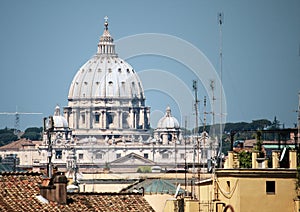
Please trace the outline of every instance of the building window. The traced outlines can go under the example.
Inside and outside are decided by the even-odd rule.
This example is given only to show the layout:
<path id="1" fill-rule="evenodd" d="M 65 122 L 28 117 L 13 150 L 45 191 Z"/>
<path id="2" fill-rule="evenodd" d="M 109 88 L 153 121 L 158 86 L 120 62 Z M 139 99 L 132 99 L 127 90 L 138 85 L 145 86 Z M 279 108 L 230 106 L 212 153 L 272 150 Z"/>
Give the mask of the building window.
<path id="1" fill-rule="evenodd" d="M 168 159 L 169 158 L 169 154 L 167 153 L 163 153 L 162 156 L 163 159 Z"/>
<path id="2" fill-rule="evenodd" d="M 104 156 L 100 153 L 97 153 L 96 155 L 96 159 L 102 159 L 103 157 Z"/>
<path id="3" fill-rule="evenodd" d="M 121 84 L 121 90 L 120 88 L 121 95 L 125 95 L 126 93 L 125 94 L 126 89 L 125 85 L 126 87 L 125 81 L 122 81 Z"/>
<path id="4" fill-rule="evenodd" d="M 99 123 L 100 116 L 97 112 L 95 115 L 95 123 Z"/>
<path id="5" fill-rule="evenodd" d="M 229 192 L 230 192 L 230 181 L 226 181 L 226 186 L 227 184 L 226 191 Z"/>
<path id="6" fill-rule="evenodd" d="M 58 159 L 62 159 L 62 150 L 56 150 L 55 154 L 55 158 Z"/>
<path id="7" fill-rule="evenodd" d="M 112 111 L 111 113 L 107 113 L 107 121 L 108 125 L 112 124 L 113 122 L 114 117 L 114 113 Z"/>
<path id="8" fill-rule="evenodd" d="M 180 154 L 180 159 L 184 159 L 185 158 L 185 154 L 183 153 Z"/>
<path id="9" fill-rule="evenodd" d="M 144 153 L 144 158 L 148 159 L 149 156 L 148 153 Z"/>
<path id="10" fill-rule="evenodd" d="M 81 152 L 78 156 L 78 159 L 83 159 L 83 154 Z"/>
<path id="11" fill-rule="evenodd" d="M 81 114 L 82 124 L 85 124 L 85 114 Z"/>
<path id="12" fill-rule="evenodd" d="M 116 156 L 117 159 L 121 157 L 121 153 L 117 153 Z"/>
<path id="13" fill-rule="evenodd" d="M 170 134 L 168 134 L 168 141 L 172 141 L 173 137 L 172 139 L 173 136 Z"/>
<path id="14" fill-rule="evenodd" d="M 275 194 L 275 181 L 266 181 L 266 193 L 269 194 Z"/>

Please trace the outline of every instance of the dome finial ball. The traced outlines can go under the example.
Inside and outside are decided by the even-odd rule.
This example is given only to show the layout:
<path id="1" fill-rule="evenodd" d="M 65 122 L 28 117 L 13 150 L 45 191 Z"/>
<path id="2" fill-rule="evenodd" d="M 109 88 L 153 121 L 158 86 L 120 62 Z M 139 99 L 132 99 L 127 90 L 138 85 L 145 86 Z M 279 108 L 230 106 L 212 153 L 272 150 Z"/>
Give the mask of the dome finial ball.
<path id="1" fill-rule="evenodd" d="M 105 22 L 104 24 L 106 31 L 108 28 L 108 17 L 106 15 L 104 18 Z"/>

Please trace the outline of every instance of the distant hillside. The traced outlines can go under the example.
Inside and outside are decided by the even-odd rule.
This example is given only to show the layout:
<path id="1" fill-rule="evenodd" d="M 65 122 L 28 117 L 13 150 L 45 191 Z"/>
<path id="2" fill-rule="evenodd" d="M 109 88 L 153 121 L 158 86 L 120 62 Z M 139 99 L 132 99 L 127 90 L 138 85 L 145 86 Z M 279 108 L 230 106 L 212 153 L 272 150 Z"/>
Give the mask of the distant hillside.
<path id="1" fill-rule="evenodd" d="M 0 129 L 0 146 L 3 146 L 8 144 L 19 139 L 17 135 L 14 134 L 15 129 L 14 131 L 14 129 L 3 128 L 5 129 Z M 34 127 L 30 127 L 32 128 L 27 128 L 23 134 L 22 133 L 21 138 L 25 138 L 31 140 L 42 140 L 42 133 L 43 129 L 41 126 L 40 128 Z"/>
<path id="2" fill-rule="evenodd" d="M 253 120 L 252 122 L 248 123 L 246 122 L 228 123 L 225 124 L 223 140 L 225 141 L 228 135 L 231 131 L 239 132 L 235 136 L 235 140 L 242 139 L 250 139 L 255 138 L 254 134 L 250 132 L 241 132 L 245 130 L 279 129 L 281 124 L 275 117 L 273 122 L 266 119 Z M 0 146 L 3 146 L 7 144 L 17 140 L 19 138 L 14 133 L 14 129 L 4 128 L 6 129 L 0 129 Z M 42 134 L 43 128 L 31 127 L 32 128 L 27 128 L 21 138 L 26 138 L 30 140 L 42 140 Z M 214 127 L 217 131 L 219 128 L 219 124 L 213 125 L 215 126 L 207 125 L 204 130 L 211 134 L 210 130 Z M 198 128 L 199 133 L 203 132 L 203 125 Z M 188 135 L 196 131 L 192 130 L 193 131 L 187 130 L 186 132 Z M 269 138 L 263 138 L 267 140 L 271 140 L 274 138 L 270 135 Z M 182 129 L 184 134 L 184 129 Z"/>
<path id="3" fill-rule="evenodd" d="M 279 123 L 280 122 L 275 119 L 275 123 L 270 121 L 266 119 L 254 120 L 250 123 L 244 122 L 230 123 L 226 123 L 225 125 L 224 132 L 225 134 L 230 132 L 233 131 L 253 130 L 260 130 L 273 128 L 280 128 L 278 127 Z M 206 125 L 205 129 L 208 133 L 213 126 L 215 129 L 219 129 L 220 128 L 219 124 L 215 124 L 214 126 L 210 125 Z M 199 127 L 199 132 L 202 132 L 203 130 L 203 126 Z"/>
<path id="4" fill-rule="evenodd" d="M 3 146 L 14 141 L 18 140 L 18 136 L 14 134 L 14 129 L 10 129 L 6 128 L 4 129 L 0 129 L 0 146 Z"/>

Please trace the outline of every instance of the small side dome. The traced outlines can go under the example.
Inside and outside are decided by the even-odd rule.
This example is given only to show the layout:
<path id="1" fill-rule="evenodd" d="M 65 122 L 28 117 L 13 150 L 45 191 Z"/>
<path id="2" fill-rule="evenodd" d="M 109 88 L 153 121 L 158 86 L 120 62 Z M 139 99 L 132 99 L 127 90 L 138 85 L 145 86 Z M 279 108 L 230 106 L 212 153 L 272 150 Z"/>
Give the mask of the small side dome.
<path id="1" fill-rule="evenodd" d="M 57 105 L 55 109 L 55 110 L 53 118 L 54 124 L 54 128 L 68 128 L 68 123 L 66 119 L 60 114 L 60 107 Z"/>
<path id="2" fill-rule="evenodd" d="M 180 127 L 179 123 L 177 119 L 171 115 L 171 110 L 169 106 L 166 109 L 166 113 L 164 117 L 163 117 L 159 120 L 157 125 L 157 129 L 176 128 L 180 128 Z"/>

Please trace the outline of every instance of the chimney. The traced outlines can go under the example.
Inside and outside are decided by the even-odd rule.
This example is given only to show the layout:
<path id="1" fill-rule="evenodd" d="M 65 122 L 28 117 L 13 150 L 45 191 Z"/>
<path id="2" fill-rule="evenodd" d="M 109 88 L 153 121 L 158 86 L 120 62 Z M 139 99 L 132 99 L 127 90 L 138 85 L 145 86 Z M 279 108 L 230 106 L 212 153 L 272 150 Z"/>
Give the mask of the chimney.
<path id="1" fill-rule="evenodd" d="M 272 153 L 272 168 L 277 169 L 275 168 L 280 168 L 279 160 L 280 158 L 279 159 L 280 154 L 280 150 L 273 150 Z"/>
<path id="2" fill-rule="evenodd" d="M 238 153 L 237 153 L 233 151 L 228 151 L 228 157 L 226 161 L 225 160 L 224 168 L 227 169 L 234 169 L 239 168 L 239 162 Z"/>
<path id="3" fill-rule="evenodd" d="M 67 202 L 67 183 L 68 181 L 66 177 L 63 172 L 58 172 L 54 177 L 55 195 L 55 201 L 59 203 L 60 204 L 66 204 Z"/>
<path id="4" fill-rule="evenodd" d="M 228 151 L 228 158 L 226 162 L 228 163 L 226 163 L 227 167 L 224 168 L 227 168 L 232 169 L 233 167 L 234 161 L 233 163 L 234 159 L 233 153 L 234 155 L 233 151 Z"/>
<path id="5" fill-rule="evenodd" d="M 47 178 L 44 179 L 42 185 L 40 185 L 40 192 L 43 197 L 50 201 L 54 201 L 58 203 L 59 204 L 66 204 L 67 202 L 67 183 L 68 181 L 66 177 L 63 172 L 58 172 L 54 174 L 51 179 Z"/>
<path id="6" fill-rule="evenodd" d="M 252 168 L 254 169 L 258 168 L 257 157 L 258 155 L 258 151 L 254 150 L 252 153 Z"/>
<path id="7" fill-rule="evenodd" d="M 290 161 L 289 168 L 292 169 L 296 169 L 297 167 L 297 151 L 295 150 L 289 150 L 289 161 L 290 159 L 289 163 Z"/>

